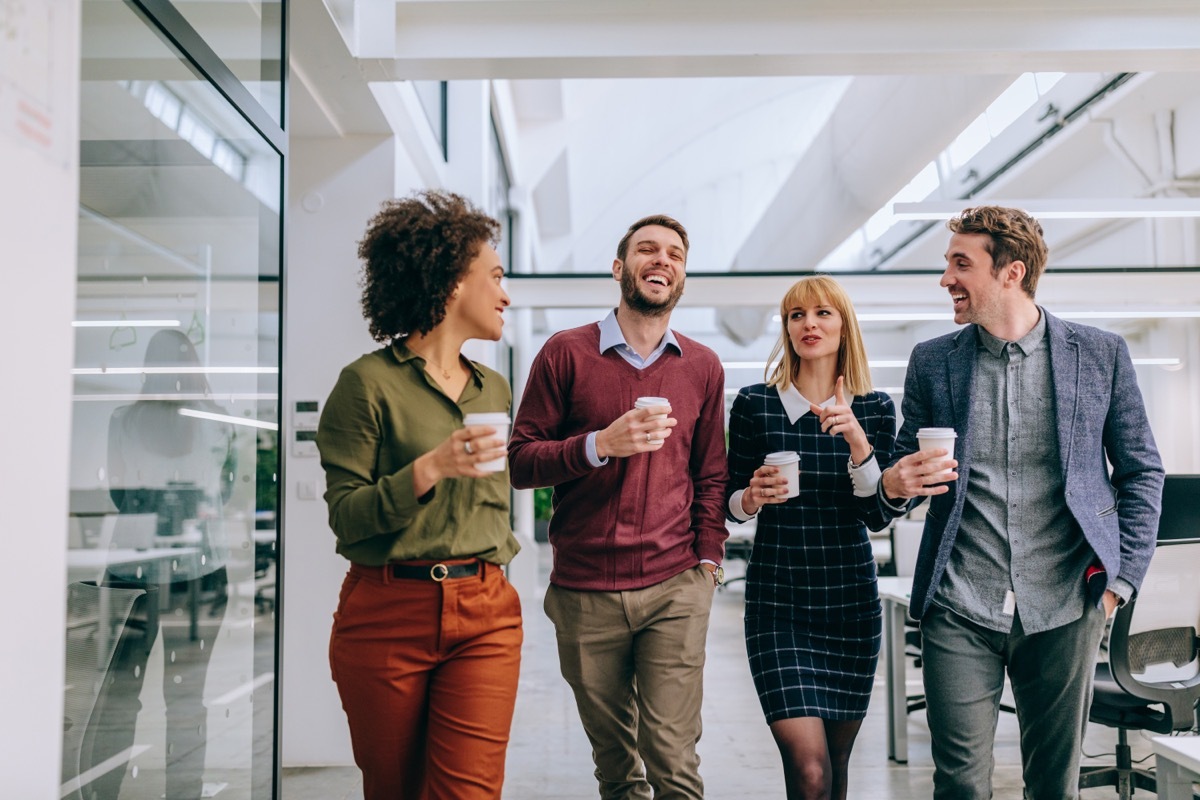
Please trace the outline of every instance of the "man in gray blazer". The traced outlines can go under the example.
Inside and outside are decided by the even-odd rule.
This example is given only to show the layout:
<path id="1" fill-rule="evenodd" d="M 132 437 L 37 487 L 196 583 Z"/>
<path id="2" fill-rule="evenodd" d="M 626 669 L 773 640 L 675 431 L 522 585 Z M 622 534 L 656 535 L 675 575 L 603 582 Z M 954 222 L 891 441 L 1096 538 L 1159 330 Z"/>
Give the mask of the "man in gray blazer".
<path id="1" fill-rule="evenodd" d="M 956 322 L 966 328 L 915 346 L 907 372 L 897 453 L 910 452 L 882 474 L 879 499 L 896 513 L 931 498 L 914 578 L 910 613 L 921 621 L 923 670 L 935 771 L 935 798 L 991 798 L 992 752 L 1000 697 L 1007 670 L 1021 724 L 1021 746 L 1026 797 L 1035 800 L 1077 798 L 1080 747 L 1092 691 L 1093 666 L 1107 617 L 1139 588 L 1155 545 L 1164 475 L 1126 343 L 1119 335 L 1057 319 L 1036 304 L 1033 296 L 1048 255 L 1040 224 L 1022 211 L 996 207 L 969 208 L 947 224 L 952 233 L 940 284 L 950 292 Z M 917 451 L 916 433 L 922 427 L 953 427 L 958 434 L 955 451 Z M 957 466 L 948 483 L 937 470 Z"/>

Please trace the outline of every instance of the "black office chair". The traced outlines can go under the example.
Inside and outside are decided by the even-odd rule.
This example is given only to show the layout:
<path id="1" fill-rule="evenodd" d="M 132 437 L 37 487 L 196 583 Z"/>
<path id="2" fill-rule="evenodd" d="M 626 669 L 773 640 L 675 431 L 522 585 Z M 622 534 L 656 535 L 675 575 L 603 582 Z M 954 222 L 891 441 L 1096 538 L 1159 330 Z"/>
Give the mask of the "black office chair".
<path id="1" fill-rule="evenodd" d="M 1114 616 L 1108 642 L 1108 663 L 1096 664 L 1094 696 L 1089 714 L 1089 721 L 1118 729 L 1115 765 L 1082 768 L 1079 787 L 1115 786 L 1121 800 L 1129 800 L 1136 788 L 1157 791 L 1154 773 L 1133 766 L 1128 738 L 1129 730 L 1145 730 L 1164 735 L 1198 730 L 1197 704 L 1200 699 L 1200 592 L 1195 581 L 1200 573 L 1200 540 L 1160 541 L 1138 596 L 1119 609 Z"/>

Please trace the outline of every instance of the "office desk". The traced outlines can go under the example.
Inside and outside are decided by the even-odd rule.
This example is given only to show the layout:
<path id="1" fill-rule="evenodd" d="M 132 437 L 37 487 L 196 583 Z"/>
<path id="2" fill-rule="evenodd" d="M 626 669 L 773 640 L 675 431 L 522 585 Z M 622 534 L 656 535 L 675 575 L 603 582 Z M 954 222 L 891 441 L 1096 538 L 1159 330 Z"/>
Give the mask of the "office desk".
<path id="1" fill-rule="evenodd" d="M 908 761 L 906 668 L 905 645 L 905 621 L 908 611 L 912 586 L 912 577 L 880 577 L 877 582 L 882 606 L 885 659 L 888 733 L 888 758 L 904 764 Z"/>
<path id="2" fill-rule="evenodd" d="M 140 549 L 69 549 L 67 553 L 68 582 L 83 581 L 101 581 L 107 568 L 120 566 L 145 565 L 147 570 L 146 581 L 166 586 L 171 583 L 172 562 L 187 561 L 193 568 L 202 548 L 189 546 Z M 194 640 L 199 638 L 198 625 L 199 577 L 188 580 L 190 637 Z M 159 609 L 167 607 L 170 600 L 169 591 L 162 591 L 160 595 Z M 187 574 L 195 574 L 194 568 Z"/>
<path id="3" fill-rule="evenodd" d="M 1193 800 L 1192 784 L 1200 781 L 1200 736 L 1157 736 L 1152 739 L 1153 750 L 1156 756 L 1157 772 L 1157 796 L 1162 800 Z"/>

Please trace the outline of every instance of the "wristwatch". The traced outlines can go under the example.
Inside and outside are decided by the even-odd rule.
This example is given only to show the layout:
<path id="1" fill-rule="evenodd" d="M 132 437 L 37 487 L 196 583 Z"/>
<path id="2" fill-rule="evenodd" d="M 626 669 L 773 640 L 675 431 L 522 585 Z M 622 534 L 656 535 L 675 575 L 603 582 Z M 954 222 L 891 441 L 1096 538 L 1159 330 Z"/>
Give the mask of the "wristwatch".
<path id="1" fill-rule="evenodd" d="M 715 585 L 721 585 L 724 583 L 725 577 L 723 566 L 717 565 L 714 571 L 711 573 L 713 577 Z"/>

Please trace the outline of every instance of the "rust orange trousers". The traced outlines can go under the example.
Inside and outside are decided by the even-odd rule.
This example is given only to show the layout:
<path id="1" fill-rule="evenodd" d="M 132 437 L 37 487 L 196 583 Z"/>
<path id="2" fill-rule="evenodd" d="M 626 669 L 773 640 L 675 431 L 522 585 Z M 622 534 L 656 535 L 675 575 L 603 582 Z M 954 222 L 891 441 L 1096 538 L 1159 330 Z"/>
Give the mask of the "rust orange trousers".
<path id="1" fill-rule="evenodd" d="M 355 761 L 364 774 L 364 800 L 490 800 L 500 797 L 518 680 L 523 632 L 519 597 L 498 566 L 480 561 L 478 574 L 440 581 L 394 577 L 390 568 L 352 565 L 342 587 L 330 644 L 331 670 L 348 718 Z M 410 566 L 434 562 L 407 562 Z"/>

